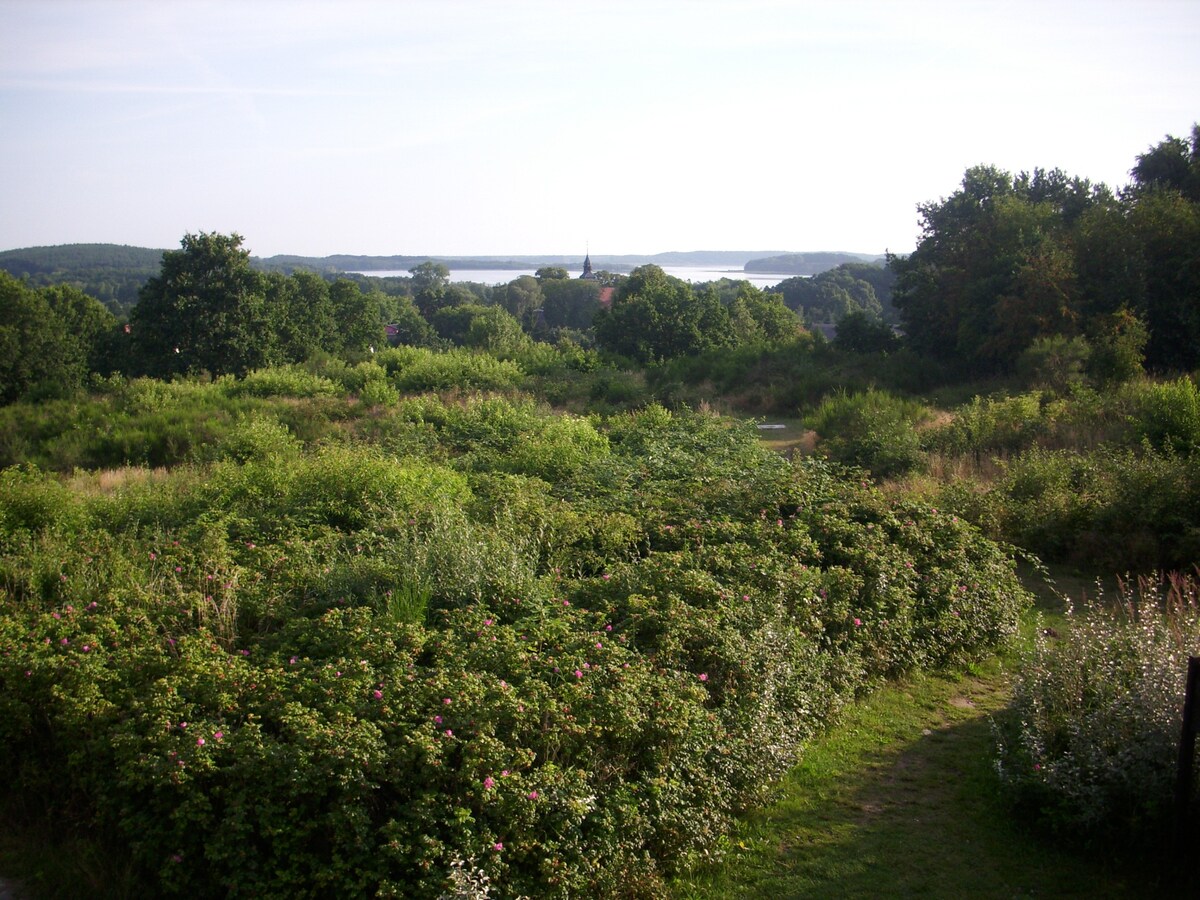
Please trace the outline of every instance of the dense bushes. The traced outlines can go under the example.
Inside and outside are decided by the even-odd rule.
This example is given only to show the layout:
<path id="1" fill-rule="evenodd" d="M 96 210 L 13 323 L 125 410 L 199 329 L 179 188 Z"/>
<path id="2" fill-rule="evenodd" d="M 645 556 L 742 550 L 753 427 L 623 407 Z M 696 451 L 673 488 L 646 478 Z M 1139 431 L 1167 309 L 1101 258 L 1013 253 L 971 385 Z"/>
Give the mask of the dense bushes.
<path id="1" fill-rule="evenodd" d="M 323 433 L 324 448 L 307 447 L 264 406 L 213 447 L 164 473 L 126 476 L 114 487 L 79 473 L 73 493 L 34 469 L 9 469 L 0 478 L 0 761 L 14 816 L 48 815 L 62 827 L 109 834 L 147 891 L 204 895 L 431 897 L 485 875 L 495 896 L 648 895 L 712 843 L 739 810 L 761 800 L 810 737 L 872 681 L 917 666 L 980 653 L 1013 632 L 1024 597 L 1008 559 L 963 521 L 920 504 L 897 504 L 817 461 L 792 464 L 760 448 L 753 426 L 655 407 L 605 420 L 550 416 L 521 400 L 409 398 Z M 405 450 L 402 456 L 337 436 L 356 433 Z"/>
<path id="2" fill-rule="evenodd" d="M 1200 596 L 1196 579 L 1177 576 L 1166 582 L 1142 582 L 1137 593 L 1125 586 L 1115 604 L 1097 602 L 1068 617 L 1068 627 L 1062 635 L 1043 632 L 1016 680 L 1013 704 L 999 731 L 999 771 L 1012 799 L 1066 839 L 1115 842 L 1132 851 L 1162 850 L 1170 840 L 1177 757 L 1188 655 L 1200 655 Z"/>
<path id="3" fill-rule="evenodd" d="M 999 464 L 990 479 L 948 481 L 941 491 L 941 502 L 984 526 L 992 535 L 1023 547 L 1049 560 L 1073 562 L 1089 571 L 1152 571 L 1158 569 L 1188 569 L 1200 555 L 1200 470 L 1196 447 L 1200 436 L 1200 403 L 1194 381 L 1183 377 L 1172 382 L 1135 381 L 1105 395 L 1079 389 L 1066 398 L 1053 398 L 1039 392 L 1000 398 L 976 399 L 956 410 L 951 421 L 923 435 L 924 445 L 942 456 L 968 455 L 977 474 L 984 459 Z"/>
<path id="4" fill-rule="evenodd" d="M 892 396 L 886 392 L 871 389 L 863 393 L 853 394 L 843 392 L 826 397 L 805 419 L 805 424 L 821 436 L 821 451 L 835 461 L 868 469 L 877 477 L 884 478 L 906 473 L 922 467 L 921 442 L 916 428 L 930 417 L 930 411 L 921 403 Z"/>

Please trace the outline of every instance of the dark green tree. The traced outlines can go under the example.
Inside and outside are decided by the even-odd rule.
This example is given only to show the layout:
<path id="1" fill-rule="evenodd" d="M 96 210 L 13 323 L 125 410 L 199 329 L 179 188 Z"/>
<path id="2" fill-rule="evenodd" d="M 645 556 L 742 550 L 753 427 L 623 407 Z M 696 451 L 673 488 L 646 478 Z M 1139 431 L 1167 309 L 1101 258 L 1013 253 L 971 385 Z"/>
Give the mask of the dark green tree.
<path id="1" fill-rule="evenodd" d="M 131 317 L 136 369 L 151 375 L 164 376 L 185 373 L 237 374 L 281 360 L 277 337 L 278 321 L 272 316 L 267 301 L 263 277 L 250 267 L 249 253 L 242 248 L 242 236 L 202 233 L 185 235 L 178 251 L 164 252 L 161 272 L 143 287 Z"/>
<path id="2" fill-rule="evenodd" d="M 281 356 L 292 363 L 302 361 L 321 351 L 330 351 L 337 343 L 332 303 L 329 296 L 328 283 L 320 276 L 304 270 L 298 270 L 289 277 L 277 272 L 265 273 L 263 280 L 266 305 L 275 329 Z"/>
<path id="3" fill-rule="evenodd" d="M 433 328 L 420 313 L 412 299 L 407 297 L 388 297 L 388 324 L 393 327 L 395 333 L 390 339 L 392 343 L 416 346 L 432 346 L 437 342 L 437 336 Z"/>
<path id="4" fill-rule="evenodd" d="M 44 288 L 40 292 L 58 319 L 63 341 L 63 360 L 66 367 L 82 376 L 94 371 L 109 371 L 112 367 L 112 340 L 117 327 L 117 319 L 100 301 L 71 285 L 61 284 Z"/>
<path id="5" fill-rule="evenodd" d="M 337 338 L 335 352 L 363 352 L 373 347 L 379 349 L 385 345 L 386 337 L 381 310 L 386 298 L 376 291 L 363 292 L 356 282 L 346 279 L 339 279 L 330 286 L 329 291 Z"/>
<path id="6" fill-rule="evenodd" d="M 734 341 L 729 311 L 721 302 L 715 290 L 708 288 L 698 294 L 685 282 L 667 275 L 656 265 L 638 267 L 616 291 L 611 309 L 601 311 L 596 317 L 594 326 L 597 342 L 602 348 L 640 362 L 656 362 L 680 356 L 695 355 L 709 349 L 731 345 Z"/>
<path id="7" fill-rule="evenodd" d="M 449 270 L 444 264 L 431 261 L 427 261 L 409 269 L 412 276 L 412 288 L 415 302 L 422 315 L 428 320 L 439 309 L 446 304 L 446 290 L 449 283 Z"/>
<path id="8" fill-rule="evenodd" d="M 502 304 L 507 312 L 523 323 L 532 324 L 534 311 L 542 307 L 543 297 L 539 279 L 532 276 L 525 275 L 513 280 L 507 285 L 503 294 Z"/>
<path id="9" fill-rule="evenodd" d="M 1073 250 L 1078 223 L 1087 219 L 1093 207 L 1112 198 L 1106 190 L 1056 172 L 1035 171 L 1015 178 L 993 167 L 977 167 L 966 171 L 961 188 L 945 200 L 921 206 L 922 237 L 913 255 L 889 260 L 897 279 L 892 298 L 903 322 L 908 342 L 917 352 L 955 365 L 963 373 L 986 374 L 1011 370 L 1022 352 L 1040 336 L 1078 333 L 1082 308 Z"/>
<path id="10" fill-rule="evenodd" d="M 86 373 L 86 368 L 66 339 L 64 323 L 56 314 L 46 298 L 6 272 L 0 271 L 0 403 L 12 403 L 35 387 L 54 393 L 62 393 L 79 384 Z"/>
<path id="11" fill-rule="evenodd" d="M 568 279 L 544 281 L 541 286 L 543 317 L 544 324 L 550 329 L 561 328 L 584 330 L 590 328 L 596 315 L 600 309 L 600 285 L 595 281 Z"/>
<path id="12" fill-rule="evenodd" d="M 900 342 L 892 327 L 880 319 L 872 317 L 862 310 L 855 310 L 840 320 L 833 343 L 836 348 L 861 353 L 885 353 L 893 351 L 899 347 Z"/>
<path id="13" fill-rule="evenodd" d="M 776 343 L 785 342 L 796 337 L 803 322 L 796 312 L 786 306 L 781 295 L 763 292 L 749 282 L 743 281 L 738 284 L 737 292 L 729 306 L 731 324 L 738 343 Z"/>

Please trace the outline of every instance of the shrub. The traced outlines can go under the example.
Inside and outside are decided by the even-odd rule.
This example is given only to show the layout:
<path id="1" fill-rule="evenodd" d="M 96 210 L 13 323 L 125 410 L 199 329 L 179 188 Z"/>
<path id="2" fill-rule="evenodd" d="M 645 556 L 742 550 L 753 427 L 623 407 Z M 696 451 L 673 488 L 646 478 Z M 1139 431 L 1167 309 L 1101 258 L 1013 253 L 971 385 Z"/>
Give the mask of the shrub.
<path id="1" fill-rule="evenodd" d="M 1074 386 L 1082 382 L 1093 352 L 1086 339 L 1082 337 L 1069 338 L 1061 333 L 1037 338 L 1017 359 L 1017 372 L 1026 383 L 1064 395 Z"/>
<path id="2" fill-rule="evenodd" d="M 923 463 L 917 426 L 930 417 L 930 411 L 918 402 L 898 398 L 884 392 L 871 389 L 861 394 L 838 393 L 823 400 L 812 413 L 805 417 L 805 425 L 820 434 L 822 452 L 835 462 L 867 468 L 879 479 L 904 474 L 919 469 Z"/>
<path id="3" fill-rule="evenodd" d="M 1009 397 L 986 398 L 976 397 L 969 403 L 955 409 L 952 418 L 948 423 L 930 431 L 924 437 L 924 444 L 931 449 L 949 453 L 971 453 L 979 464 L 984 456 L 996 453 L 1010 453 L 1033 445 L 1036 439 L 1046 431 L 1041 392 L 1032 392 Z"/>
<path id="4" fill-rule="evenodd" d="M 61 831 L 109 834 L 146 894 L 440 897 L 457 884 L 486 877 L 495 897 L 651 896 L 715 844 L 735 814 L 762 799 L 812 736 L 871 683 L 911 668 L 976 655 L 1014 632 L 1024 597 L 1007 556 L 966 523 L 922 504 L 893 504 L 868 485 L 819 460 L 788 461 L 762 447 L 753 424 L 655 406 L 603 420 L 552 416 L 527 401 L 483 396 L 458 402 L 423 396 L 380 415 L 418 426 L 438 458 L 399 458 L 353 442 L 304 450 L 271 419 L 249 420 L 214 460 L 101 489 L 69 491 L 47 476 L 21 469 L 0 476 L 0 736 L 0 763 L 14 807 L 45 812 Z"/>
<path id="5" fill-rule="evenodd" d="M 977 522 L 989 522 L 992 536 L 1016 544 L 1048 560 L 1075 563 L 1093 571 L 1148 572 L 1157 569 L 1187 569 L 1200 554 L 1200 470 L 1190 458 L 1147 450 L 1140 452 L 1107 448 L 1085 453 L 1064 450 L 1050 451 L 1035 447 L 1005 462 L 1000 479 L 981 493 L 947 489 L 942 495 L 955 510 Z"/>
<path id="6" fill-rule="evenodd" d="M 998 729 L 998 770 L 1011 799 L 1036 815 L 1040 821 L 1066 838 L 1110 841 L 1135 850 L 1150 850 L 1168 842 L 1188 655 L 1200 655 L 1200 586 L 1195 578 L 1175 576 L 1166 581 L 1140 581 L 1137 593 L 1124 584 L 1114 605 L 1099 600 L 1068 616 L 1068 625 L 1061 637 L 1042 632 L 1017 675 L 1012 704 Z"/>
<path id="7" fill-rule="evenodd" d="M 1188 454 L 1200 452 L 1200 390 L 1191 378 L 1181 377 L 1174 381 L 1161 383 L 1143 382 L 1133 387 L 1131 422 L 1135 440 L 1146 441 L 1156 449 Z"/>
<path id="8" fill-rule="evenodd" d="M 298 366 L 282 366 L 271 368 L 254 370 L 246 374 L 243 379 L 223 378 L 218 381 L 230 396 L 248 395 L 259 397 L 272 397 L 281 396 L 302 398 L 320 396 L 332 396 L 338 392 L 337 386 L 328 378 L 310 372 Z"/>

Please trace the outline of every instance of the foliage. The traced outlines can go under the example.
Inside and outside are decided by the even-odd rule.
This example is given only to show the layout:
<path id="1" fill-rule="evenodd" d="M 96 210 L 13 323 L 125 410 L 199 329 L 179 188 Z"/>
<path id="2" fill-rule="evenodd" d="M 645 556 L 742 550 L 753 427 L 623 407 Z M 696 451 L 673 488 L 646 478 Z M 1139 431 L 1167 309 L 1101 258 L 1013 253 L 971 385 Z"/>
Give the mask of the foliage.
<path id="1" fill-rule="evenodd" d="M 635 270 L 616 292 L 611 309 L 600 312 L 594 321 L 598 345 L 611 352 L 644 363 L 696 354 L 731 342 L 729 313 L 712 290 L 696 294 L 687 283 L 667 275 L 658 266 L 644 266 Z"/>
<path id="2" fill-rule="evenodd" d="M 960 189 L 947 198 L 921 206 L 922 239 L 910 257 L 889 259 L 897 278 L 895 301 L 912 347 L 972 374 L 1008 372 L 1020 354 L 1041 338 L 1086 336 L 1099 351 L 1094 378 L 1123 381 L 1134 371 L 1144 347 L 1146 365 L 1155 370 L 1189 370 L 1197 365 L 1200 327 L 1195 300 L 1199 290 L 1195 250 L 1200 244 L 1200 196 L 1197 192 L 1200 128 L 1193 128 L 1192 143 L 1171 137 L 1138 158 L 1133 187 L 1119 195 L 1057 170 L 1016 175 L 983 165 L 966 171 Z"/>
<path id="3" fill-rule="evenodd" d="M 929 410 L 920 403 L 899 398 L 882 391 L 871 389 L 861 394 L 838 393 L 825 398 L 805 419 L 806 426 L 817 432 L 821 439 L 820 449 L 828 457 L 841 463 L 865 468 L 881 479 L 905 473 L 921 467 L 920 439 L 916 428 L 930 416 Z"/>
<path id="4" fill-rule="evenodd" d="M 837 322 L 854 313 L 864 313 L 874 319 L 882 318 L 890 323 L 894 317 L 891 295 L 895 277 L 890 270 L 864 263 L 843 263 L 835 268 L 820 272 L 810 277 L 793 277 L 785 279 L 771 289 L 772 293 L 780 294 L 788 307 L 800 313 L 806 322 L 823 323 Z"/>
<path id="5" fill-rule="evenodd" d="M 161 274 L 146 283 L 130 319 L 139 365 L 144 373 L 163 377 L 179 373 L 241 374 L 255 367 L 278 361 L 275 336 L 260 276 L 250 268 L 248 251 L 242 249 L 242 236 L 201 233 L 184 235 L 180 250 L 164 253 Z"/>
<path id="6" fill-rule="evenodd" d="M 865 311 L 855 310 L 842 317 L 839 322 L 834 343 L 839 349 L 861 353 L 886 353 L 899 348 L 900 341 L 892 327 L 883 321 L 871 318 Z"/>
<path id="7" fill-rule="evenodd" d="M 1127 849 L 1153 850 L 1170 840 L 1177 755 L 1188 655 L 1200 655 L 1200 590 L 1194 577 L 1175 576 L 1165 581 L 1140 581 L 1137 591 L 1124 584 L 1115 605 L 1098 600 L 1077 613 L 1073 611 L 1062 634 L 1042 632 L 1017 676 L 1011 708 L 998 733 L 998 770 L 1011 799 L 1067 839 L 1108 840 Z"/>
<path id="8" fill-rule="evenodd" d="M 1130 393 L 1132 402 L 1131 419 L 1134 440 L 1148 442 L 1154 449 L 1186 455 L 1200 454 L 1200 390 L 1191 378 L 1183 377 L 1168 382 L 1151 382 Z"/>
<path id="9" fill-rule="evenodd" d="M 99 399 L 115 408 L 162 406 L 171 396 L 259 404 L 209 450 L 160 474 L 127 469 L 121 480 L 77 473 L 72 488 L 32 469 L 6 470 L 0 488 L 0 756 L 11 806 L 25 816 L 50 815 L 61 829 L 106 832 L 148 893 L 441 896 L 464 873 L 485 876 L 495 896 L 650 895 L 714 844 L 740 810 L 761 800 L 810 739 L 854 696 L 881 677 L 979 653 L 1013 633 L 1024 598 L 1007 557 L 964 522 L 919 504 L 897 504 L 815 460 L 794 465 L 761 448 L 752 425 L 656 407 L 603 419 L 551 415 L 528 401 L 485 396 L 406 396 L 308 444 L 280 418 L 288 405 L 342 402 L 289 369 L 268 390 L 233 391 L 233 383 L 125 383 Z M 397 347 L 328 381 L 390 384 L 433 353 Z M 403 455 L 335 435 L 376 435 Z M 274 397 L 285 389 L 317 396 Z"/>

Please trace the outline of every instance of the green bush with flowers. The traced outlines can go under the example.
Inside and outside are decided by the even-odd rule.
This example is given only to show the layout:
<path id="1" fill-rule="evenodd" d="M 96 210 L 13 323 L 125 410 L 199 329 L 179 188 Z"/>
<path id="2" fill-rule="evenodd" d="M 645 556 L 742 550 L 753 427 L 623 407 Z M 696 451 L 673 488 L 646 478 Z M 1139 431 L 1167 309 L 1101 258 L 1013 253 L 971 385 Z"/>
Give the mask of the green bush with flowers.
<path id="1" fill-rule="evenodd" d="M 753 426 L 656 407 L 604 419 L 554 416 L 519 398 L 406 398 L 319 447 L 298 438 L 264 407 L 211 453 L 181 457 L 169 471 L 104 490 L 66 491 L 58 477 L 29 468 L 0 472 L 0 763 L 11 816 L 49 818 L 65 832 L 95 835 L 129 864 L 143 890 L 164 895 L 439 897 L 486 883 L 490 897 L 656 896 L 672 873 L 707 855 L 738 813 L 768 797 L 774 782 L 839 710 L 882 677 L 984 652 L 1013 633 L 1025 598 L 1006 555 L 963 521 L 924 505 L 892 502 L 858 477 L 818 461 L 789 462 L 761 448 Z M 413 426 L 422 436 L 401 455 L 386 449 L 393 436 Z M 400 372 L 424 360 L 385 353 L 377 365 Z"/>

